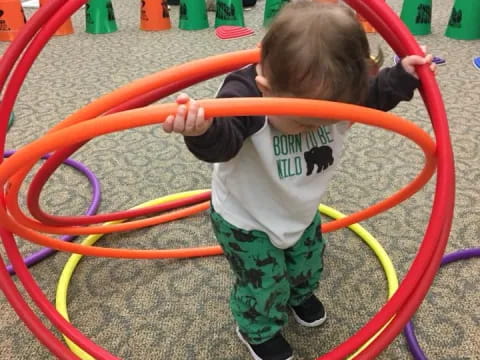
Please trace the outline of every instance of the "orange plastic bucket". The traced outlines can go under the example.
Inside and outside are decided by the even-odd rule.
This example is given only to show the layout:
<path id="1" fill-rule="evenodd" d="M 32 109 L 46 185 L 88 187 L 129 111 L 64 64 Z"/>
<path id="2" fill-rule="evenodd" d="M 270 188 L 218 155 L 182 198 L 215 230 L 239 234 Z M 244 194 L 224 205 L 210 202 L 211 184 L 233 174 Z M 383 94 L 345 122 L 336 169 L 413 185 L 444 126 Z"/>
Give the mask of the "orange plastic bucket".
<path id="1" fill-rule="evenodd" d="M 25 15 L 20 0 L 0 0 L 0 41 L 12 41 L 26 22 Z"/>
<path id="2" fill-rule="evenodd" d="M 65 23 L 60 26 L 55 33 L 55 35 L 60 36 L 73 34 L 75 32 L 74 31 L 71 19 L 68 19 Z M 49 2 L 51 0 L 40 0 L 40 6 L 43 6 Z"/>
<path id="3" fill-rule="evenodd" d="M 167 0 L 141 0 L 140 15 L 140 29 L 147 31 L 156 31 L 167 30 L 171 28 L 171 23 L 168 9 Z"/>

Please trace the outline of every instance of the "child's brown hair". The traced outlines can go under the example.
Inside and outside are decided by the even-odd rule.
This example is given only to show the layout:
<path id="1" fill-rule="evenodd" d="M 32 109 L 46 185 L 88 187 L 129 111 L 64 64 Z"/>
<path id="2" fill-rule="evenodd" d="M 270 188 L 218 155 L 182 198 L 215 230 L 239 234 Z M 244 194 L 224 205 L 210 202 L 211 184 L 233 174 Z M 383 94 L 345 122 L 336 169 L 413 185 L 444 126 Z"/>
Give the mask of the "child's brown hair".
<path id="1" fill-rule="evenodd" d="M 370 55 L 369 45 L 364 31 L 352 10 L 346 6 L 334 4 L 303 0 L 286 4 L 274 20 L 262 41 L 261 50 L 261 63 L 263 72 L 269 83 L 273 94 L 277 96 L 294 96 L 352 103 L 357 104 L 362 103 L 366 97 L 368 86 L 368 66 Z"/>

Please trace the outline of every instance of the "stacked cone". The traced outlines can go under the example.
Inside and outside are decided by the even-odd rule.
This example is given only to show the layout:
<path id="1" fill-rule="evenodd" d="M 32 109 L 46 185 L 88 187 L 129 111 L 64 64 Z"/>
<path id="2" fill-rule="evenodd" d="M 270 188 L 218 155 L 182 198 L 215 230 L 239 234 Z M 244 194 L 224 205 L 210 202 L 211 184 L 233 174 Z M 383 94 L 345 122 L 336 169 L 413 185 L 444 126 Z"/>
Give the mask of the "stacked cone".
<path id="1" fill-rule="evenodd" d="M 24 25 L 26 21 L 25 15 L 20 0 L 0 0 L 0 41 L 10 41 L 14 40 L 20 30 Z"/>
<path id="2" fill-rule="evenodd" d="M 268 26 L 272 21 L 281 9 L 289 0 L 266 0 L 266 2 L 264 12 L 264 19 L 263 24 L 264 26 Z"/>
<path id="3" fill-rule="evenodd" d="M 69 18 L 66 22 L 59 27 L 55 33 L 55 35 L 60 36 L 73 34 L 75 32 L 74 31 L 71 19 Z M 43 6 L 47 4 L 47 3 L 52 0 L 40 0 L 40 6 Z"/>
<path id="4" fill-rule="evenodd" d="M 180 15 L 179 28 L 185 30 L 199 30 L 204 29 L 209 27 L 206 5 L 205 1 L 193 0 L 180 0 Z"/>
<path id="5" fill-rule="evenodd" d="M 376 32 L 375 28 L 361 15 L 357 13 L 357 17 L 365 32 L 368 33 L 372 33 Z"/>
<path id="6" fill-rule="evenodd" d="M 375 33 L 376 31 L 374 27 L 361 15 L 358 13 L 357 12 L 357 17 L 363 28 L 366 33 Z"/>
<path id="7" fill-rule="evenodd" d="M 469 40 L 480 39 L 480 0 L 456 0 L 454 4 L 445 34 L 449 38 L 461 40 Z"/>
<path id="8" fill-rule="evenodd" d="M 167 1 L 168 0 L 141 0 L 140 15 L 140 29 L 147 31 L 156 31 L 167 30 L 171 28 L 171 24 Z"/>
<path id="9" fill-rule="evenodd" d="M 216 0 L 216 9 L 215 28 L 225 25 L 232 26 L 245 26 L 244 19 L 243 9 L 243 5 L 242 0 Z"/>
<path id="10" fill-rule="evenodd" d="M 93 34 L 100 34 L 109 33 L 117 31 L 117 26 L 112 4 L 111 0 L 89 0 L 86 6 L 86 32 Z"/>
<path id="11" fill-rule="evenodd" d="M 405 0 L 403 4 L 400 17 L 405 24 L 413 35 L 426 35 L 431 33 L 431 24 L 432 4 L 432 0 Z"/>

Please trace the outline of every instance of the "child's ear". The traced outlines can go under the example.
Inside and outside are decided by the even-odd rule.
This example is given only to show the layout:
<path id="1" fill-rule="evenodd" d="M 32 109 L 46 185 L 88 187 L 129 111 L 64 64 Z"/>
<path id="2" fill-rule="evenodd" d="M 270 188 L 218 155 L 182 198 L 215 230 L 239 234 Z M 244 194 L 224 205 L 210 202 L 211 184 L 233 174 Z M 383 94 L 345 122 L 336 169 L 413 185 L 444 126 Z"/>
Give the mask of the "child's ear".
<path id="1" fill-rule="evenodd" d="M 257 75 L 255 78 L 256 84 L 263 96 L 271 96 L 271 89 L 269 83 L 267 79 L 263 74 L 263 70 L 261 65 L 260 63 L 256 65 L 256 71 Z"/>
<path id="2" fill-rule="evenodd" d="M 270 96 L 268 95 L 272 92 L 271 91 L 268 81 L 265 77 L 261 75 L 257 75 L 255 78 L 255 79 L 257 86 L 262 94 L 265 96 Z"/>

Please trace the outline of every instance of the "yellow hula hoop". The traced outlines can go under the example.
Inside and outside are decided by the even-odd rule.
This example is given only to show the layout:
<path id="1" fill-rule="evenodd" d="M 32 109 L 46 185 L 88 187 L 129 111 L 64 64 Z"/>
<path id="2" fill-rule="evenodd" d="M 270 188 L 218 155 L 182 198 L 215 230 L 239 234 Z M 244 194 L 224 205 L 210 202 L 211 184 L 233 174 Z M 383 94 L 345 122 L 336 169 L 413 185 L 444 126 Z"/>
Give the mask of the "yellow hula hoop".
<path id="1" fill-rule="evenodd" d="M 69 258 L 60 276 L 57 287 L 56 296 L 56 306 L 57 310 L 66 320 L 70 322 L 67 307 L 67 294 L 70 281 L 77 266 L 83 255 L 79 254 L 72 254 Z M 153 200 L 151 200 L 135 207 L 136 208 L 151 206 L 170 201 L 178 200 L 198 194 L 209 190 L 197 190 L 193 191 L 189 191 L 166 196 Z M 67 345 L 73 353 L 83 360 L 96 360 L 73 342 L 69 338 L 62 334 Z M 90 235 L 83 240 L 82 244 L 87 245 L 93 245 L 105 234 L 93 234 L 95 235 Z M 123 222 L 126 220 L 119 220 L 115 221 L 109 222 L 105 224 L 114 224 Z"/>
<path id="2" fill-rule="evenodd" d="M 388 298 L 390 298 L 398 288 L 398 281 L 394 267 L 388 255 L 377 240 L 365 229 L 358 224 L 353 224 L 347 227 L 360 237 L 373 251 L 379 260 L 381 264 L 387 279 L 388 289 Z M 83 256 L 80 254 L 72 254 L 68 260 L 62 272 L 58 282 L 56 294 L 56 307 L 60 314 L 68 321 L 70 321 L 68 313 L 67 304 L 68 287 L 76 267 Z M 180 199 L 201 193 L 206 190 L 196 190 L 165 196 L 139 205 L 133 208 L 144 207 Z M 66 336 L 62 334 L 67 345 L 73 353 L 83 360 L 96 360 L 79 347 Z M 322 214 L 335 219 L 343 218 L 345 215 L 338 211 L 325 205 L 320 205 L 319 210 Z M 86 237 L 82 243 L 84 245 L 92 245 L 101 238 L 104 234 L 97 234 Z M 352 359 L 357 355 L 371 342 L 379 335 L 388 324 L 388 322 L 382 329 L 352 355 L 347 359 Z M 106 223 L 107 224 L 122 223 L 125 220 L 120 220 Z"/>
<path id="3" fill-rule="evenodd" d="M 347 227 L 356 234 L 370 247 L 377 257 L 381 264 L 387 280 L 388 290 L 388 299 L 391 298 L 398 288 L 398 280 L 395 269 L 391 260 L 386 252 L 381 245 L 367 230 L 357 223 Z M 321 204 L 319 207 L 319 211 L 323 214 L 335 219 L 341 218 L 347 216 L 342 213 L 330 207 Z M 355 358 L 360 353 L 383 332 L 383 330 L 387 327 L 391 320 L 390 320 L 373 336 L 354 353 L 347 358 L 349 360 Z"/>

